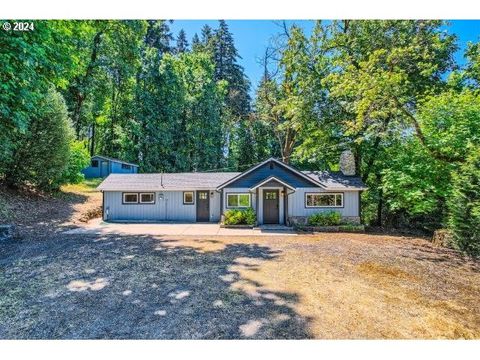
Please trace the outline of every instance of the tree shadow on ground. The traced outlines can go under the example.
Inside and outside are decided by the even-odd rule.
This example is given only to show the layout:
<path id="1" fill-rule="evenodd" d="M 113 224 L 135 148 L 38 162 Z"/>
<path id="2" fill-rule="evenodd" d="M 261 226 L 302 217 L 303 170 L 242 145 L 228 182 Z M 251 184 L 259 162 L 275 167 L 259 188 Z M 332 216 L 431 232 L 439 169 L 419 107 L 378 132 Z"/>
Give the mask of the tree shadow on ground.
<path id="1" fill-rule="evenodd" d="M 259 270 L 264 262 L 273 261 L 281 254 L 267 247 L 255 244 L 231 243 L 219 248 L 207 251 L 166 238 L 160 239 L 148 236 L 119 236 L 107 235 L 87 238 L 72 236 L 68 238 L 23 244 L 24 249 L 15 249 L 15 254 L 0 259 L 1 280 L 0 287 L 7 290 L 0 294 L 0 326 L 0 338 L 55 339 L 266 339 L 303 339 L 311 337 L 308 330 L 309 319 L 299 316 L 292 307 L 299 301 L 297 294 L 268 291 L 260 284 L 242 277 L 239 269 Z"/>

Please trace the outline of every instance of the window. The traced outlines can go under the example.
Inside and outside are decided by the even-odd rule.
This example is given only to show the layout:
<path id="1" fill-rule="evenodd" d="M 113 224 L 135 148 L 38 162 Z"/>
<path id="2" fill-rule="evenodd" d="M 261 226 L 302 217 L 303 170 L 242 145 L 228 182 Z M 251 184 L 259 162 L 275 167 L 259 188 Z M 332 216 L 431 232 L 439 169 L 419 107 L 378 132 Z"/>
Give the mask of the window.
<path id="1" fill-rule="evenodd" d="M 98 160 L 92 160 L 91 162 L 91 166 L 96 168 L 97 166 L 98 168 Z"/>
<path id="2" fill-rule="evenodd" d="M 154 193 L 140 193 L 140 203 L 145 204 L 154 204 L 155 202 L 155 198 Z"/>
<path id="3" fill-rule="evenodd" d="M 305 201 L 305 205 L 307 208 L 312 207 L 343 207 L 343 193 L 306 193 Z"/>
<path id="4" fill-rule="evenodd" d="M 268 200 L 276 200 L 277 196 L 277 192 L 275 191 L 265 191 L 265 199 Z"/>
<path id="5" fill-rule="evenodd" d="M 199 199 L 203 200 L 207 200 L 208 198 L 208 192 L 199 192 L 198 195 Z"/>
<path id="6" fill-rule="evenodd" d="M 125 164 L 122 163 L 121 168 L 124 169 L 129 170 L 131 169 L 131 165 Z"/>
<path id="7" fill-rule="evenodd" d="M 193 191 L 183 192 L 183 204 L 187 205 L 191 205 L 194 204 L 194 193 Z"/>
<path id="8" fill-rule="evenodd" d="M 123 193 L 123 203 L 126 204 L 134 204 L 138 203 L 138 194 L 136 193 Z"/>
<path id="9" fill-rule="evenodd" d="M 243 208 L 250 207 L 250 194 L 246 193 L 242 194 L 231 194 L 227 193 L 227 208 Z"/>

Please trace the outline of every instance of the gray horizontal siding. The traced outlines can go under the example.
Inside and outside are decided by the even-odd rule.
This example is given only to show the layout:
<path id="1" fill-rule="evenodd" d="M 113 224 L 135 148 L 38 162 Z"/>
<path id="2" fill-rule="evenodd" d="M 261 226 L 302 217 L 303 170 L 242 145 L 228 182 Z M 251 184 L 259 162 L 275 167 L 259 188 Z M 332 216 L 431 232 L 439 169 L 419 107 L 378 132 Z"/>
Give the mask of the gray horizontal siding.
<path id="1" fill-rule="evenodd" d="M 173 221 L 196 222 L 196 204 L 188 205 L 183 205 L 183 191 L 173 191 L 155 192 L 155 204 L 122 204 L 122 192 L 105 192 L 104 193 L 104 219 L 108 221 Z M 213 197 L 210 197 L 210 221 L 219 221 L 220 217 L 220 196 L 214 192 Z M 158 199 L 160 194 L 163 194 L 163 200 Z"/>
<path id="2" fill-rule="evenodd" d="M 330 192 L 322 191 L 322 189 L 316 188 L 297 188 L 295 192 L 288 197 L 288 212 L 289 216 L 308 216 L 319 212 L 332 211 L 332 210 L 340 212 L 342 216 L 355 217 L 359 216 L 359 191 L 334 191 Z M 344 208 L 305 208 L 305 193 L 311 193 L 309 192 L 328 193 L 344 193 Z"/>

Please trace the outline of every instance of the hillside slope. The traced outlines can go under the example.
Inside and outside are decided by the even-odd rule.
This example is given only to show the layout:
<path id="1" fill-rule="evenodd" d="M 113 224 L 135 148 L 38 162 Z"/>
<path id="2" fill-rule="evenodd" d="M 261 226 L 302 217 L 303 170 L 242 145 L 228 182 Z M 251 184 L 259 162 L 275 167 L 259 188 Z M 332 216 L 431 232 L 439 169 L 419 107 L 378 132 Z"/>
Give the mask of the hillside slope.
<path id="1" fill-rule="evenodd" d="M 26 192 L 21 192 L 9 189 L 4 186 L 0 186 L 0 224 L 16 224 L 17 234 L 21 236 L 34 235 L 43 235 L 52 232 L 62 231 L 66 228 L 100 215 L 101 214 L 102 194 L 95 189 L 100 180 L 87 180 L 80 184 L 70 185 L 66 185 L 61 188 L 61 192 L 52 195 Z"/>

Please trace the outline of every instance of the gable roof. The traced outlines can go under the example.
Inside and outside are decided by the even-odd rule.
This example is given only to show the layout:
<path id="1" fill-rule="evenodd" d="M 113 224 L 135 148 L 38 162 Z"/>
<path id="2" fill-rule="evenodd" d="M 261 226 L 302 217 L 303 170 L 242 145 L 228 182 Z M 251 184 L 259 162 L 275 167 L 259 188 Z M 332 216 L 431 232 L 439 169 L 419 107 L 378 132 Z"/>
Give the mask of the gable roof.
<path id="1" fill-rule="evenodd" d="M 272 157 L 260 163 L 241 173 L 235 177 L 218 186 L 217 191 L 225 187 L 250 173 L 264 165 L 272 161 L 298 175 L 313 184 L 317 186 L 323 187 L 323 185 L 313 178 L 306 175 L 294 168 L 287 164 L 286 164 L 279 160 Z"/>
<path id="2" fill-rule="evenodd" d="M 238 172 L 191 172 L 187 173 L 166 173 L 162 174 L 158 173 L 146 174 L 110 174 L 96 189 L 103 191 L 154 191 L 179 190 L 216 189 L 218 185 L 239 174 Z"/>
<path id="3" fill-rule="evenodd" d="M 137 164 L 127 162 L 119 159 L 108 157 L 101 155 L 96 155 L 92 156 L 92 160 L 94 158 L 99 158 L 104 159 L 110 161 L 121 163 L 128 165 L 139 167 L 139 165 Z"/>

